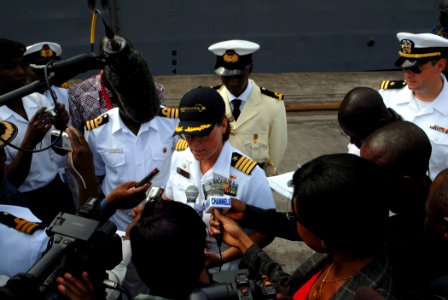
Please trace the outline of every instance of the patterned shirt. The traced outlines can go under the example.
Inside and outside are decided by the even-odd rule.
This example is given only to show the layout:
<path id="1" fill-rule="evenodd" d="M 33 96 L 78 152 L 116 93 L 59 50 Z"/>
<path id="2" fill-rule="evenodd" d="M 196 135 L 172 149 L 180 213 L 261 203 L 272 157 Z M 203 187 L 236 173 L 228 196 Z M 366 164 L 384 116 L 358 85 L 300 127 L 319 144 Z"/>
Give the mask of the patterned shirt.
<path id="1" fill-rule="evenodd" d="M 279 264 L 274 261 L 264 252 L 254 243 L 243 256 L 243 260 L 251 270 L 257 272 L 261 275 L 267 275 L 270 280 L 276 288 L 276 290 L 292 296 L 295 292 L 315 274 L 331 263 L 331 258 L 328 254 L 320 253 L 315 253 L 299 266 L 294 273 L 290 275 L 284 272 Z M 374 260 L 345 282 L 334 294 L 331 298 L 333 300 L 353 300 L 358 289 L 364 286 L 370 287 L 389 300 L 397 299 L 397 296 L 392 276 L 392 268 L 386 254 L 380 254 Z"/>
<path id="2" fill-rule="evenodd" d="M 116 106 L 110 100 L 112 96 L 112 92 L 103 85 L 101 79 L 103 72 L 102 70 L 100 73 L 85 80 L 69 89 L 69 110 L 71 122 L 73 126 L 82 132 L 84 131 L 84 125 L 87 121 L 95 118 L 112 108 Z M 156 92 L 163 106 L 164 100 L 164 88 L 162 84 L 155 82 Z"/>

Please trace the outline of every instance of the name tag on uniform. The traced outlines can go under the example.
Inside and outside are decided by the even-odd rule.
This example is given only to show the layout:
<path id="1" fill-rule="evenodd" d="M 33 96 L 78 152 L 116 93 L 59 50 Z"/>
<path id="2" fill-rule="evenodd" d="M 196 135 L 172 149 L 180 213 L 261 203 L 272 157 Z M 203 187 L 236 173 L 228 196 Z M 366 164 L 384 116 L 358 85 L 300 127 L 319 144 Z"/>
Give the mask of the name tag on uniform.
<path id="1" fill-rule="evenodd" d="M 190 173 L 189 173 L 181 168 L 179 167 L 177 167 L 177 173 L 184 177 L 188 179 L 190 178 Z"/>
<path id="2" fill-rule="evenodd" d="M 123 153 L 123 148 L 111 148 L 113 149 L 109 149 L 109 153 Z"/>

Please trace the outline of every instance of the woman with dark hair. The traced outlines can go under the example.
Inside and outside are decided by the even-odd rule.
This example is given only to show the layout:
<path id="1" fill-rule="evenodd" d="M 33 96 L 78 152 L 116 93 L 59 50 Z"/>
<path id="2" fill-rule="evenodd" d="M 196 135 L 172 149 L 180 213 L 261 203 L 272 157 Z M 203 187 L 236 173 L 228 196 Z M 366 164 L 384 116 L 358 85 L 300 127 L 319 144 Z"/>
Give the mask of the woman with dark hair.
<path id="1" fill-rule="evenodd" d="M 223 241 L 238 248 L 244 255 L 243 260 L 255 274 L 266 275 L 276 288 L 277 293 L 293 299 L 321 300 L 326 299 L 353 299 L 357 290 L 363 286 L 368 286 L 389 299 L 395 299 L 391 270 L 388 259 L 384 252 L 388 215 L 387 203 L 389 202 L 388 183 L 378 166 L 360 157 L 349 154 L 324 155 L 310 161 L 296 171 L 293 177 L 294 192 L 292 201 L 293 211 L 296 215 L 298 232 L 306 244 L 316 252 L 291 275 L 285 273 L 279 264 L 273 261 L 256 245 L 247 236 L 234 221 L 216 212 L 210 222 L 212 233 L 217 234 L 218 220 L 222 223 Z"/>
<path id="2" fill-rule="evenodd" d="M 165 188 L 164 199 L 173 200 L 193 205 L 203 217 L 204 222 L 208 225 L 210 213 L 204 208 L 203 204 L 216 189 L 222 189 L 224 195 L 240 199 L 244 202 L 262 209 L 275 209 L 275 203 L 265 174 L 255 161 L 232 146 L 228 140 L 230 132 L 229 122 L 225 115 L 225 104 L 219 93 L 212 88 L 201 86 L 190 90 L 181 99 L 179 105 L 179 123 L 174 132 L 181 137 L 172 156 L 169 178 Z M 234 270 L 238 268 L 241 254 L 238 250 L 218 241 L 208 235 L 206 253 L 207 259 L 206 264 L 210 272 Z M 270 243 L 273 238 L 269 235 L 245 228 L 251 238 L 260 246 L 264 246 Z M 188 199 L 187 192 L 189 187 L 197 188 L 198 193 L 194 199 Z"/>
<path id="3" fill-rule="evenodd" d="M 145 205 L 141 218 L 131 230 L 130 235 L 132 250 L 132 260 L 140 277 L 150 289 L 150 294 L 173 299 L 186 299 L 193 289 L 200 285 L 200 276 L 205 268 L 206 226 L 199 215 L 188 205 L 175 201 L 154 201 Z M 205 270 L 205 281 L 201 284 L 208 284 L 208 274 Z"/>

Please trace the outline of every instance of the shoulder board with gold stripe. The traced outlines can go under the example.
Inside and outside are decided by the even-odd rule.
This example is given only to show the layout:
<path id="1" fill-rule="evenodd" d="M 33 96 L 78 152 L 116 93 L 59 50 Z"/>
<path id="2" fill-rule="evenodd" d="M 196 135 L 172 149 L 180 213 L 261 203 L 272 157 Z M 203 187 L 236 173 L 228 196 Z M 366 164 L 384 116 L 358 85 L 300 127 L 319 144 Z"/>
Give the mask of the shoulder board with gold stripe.
<path id="1" fill-rule="evenodd" d="M 21 218 L 19 218 L 7 212 L 1 211 L 0 214 L 0 223 L 1 223 L 9 227 L 16 229 L 16 230 L 26 234 L 32 235 L 34 233 L 38 230 L 43 230 L 46 228 L 42 224 L 38 223 L 31 222 Z"/>
<path id="2" fill-rule="evenodd" d="M 380 89 L 385 89 L 383 90 L 390 89 L 400 89 L 404 87 L 407 83 L 403 80 L 383 80 L 380 85 Z"/>
<path id="3" fill-rule="evenodd" d="M 179 118 L 179 109 L 176 107 L 161 107 L 161 109 L 159 111 L 158 116 L 163 117 L 169 118 L 173 118 L 175 119 Z"/>
<path id="4" fill-rule="evenodd" d="M 61 84 L 58 86 L 65 89 L 69 89 L 70 85 L 68 82 L 66 82 Z"/>
<path id="5" fill-rule="evenodd" d="M 186 140 L 185 139 L 181 139 L 176 143 L 175 150 L 178 151 L 182 151 L 186 150 L 189 146 Z"/>
<path id="6" fill-rule="evenodd" d="M 87 130 L 91 130 L 105 124 L 109 121 L 109 117 L 107 113 L 104 113 L 104 114 L 92 120 L 87 121 L 85 125 L 86 129 Z"/>
<path id="7" fill-rule="evenodd" d="M 210 87 L 216 90 L 217 90 L 223 86 L 223 84 L 218 84 L 220 85 L 210 86 Z"/>
<path id="8" fill-rule="evenodd" d="M 233 152 L 232 155 L 231 162 L 231 166 L 245 173 L 245 174 L 250 175 L 253 170 L 257 165 L 257 162 L 247 157 L 236 152 Z"/>
<path id="9" fill-rule="evenodd" d="M 260 87 L 260 90 L 262 94 L 275 98 L 279 100 L 283 100 L 284 99 L 284 95 L 282 93 L 276 92 L 271 91 L 264 88 L 265 87 Z"/>

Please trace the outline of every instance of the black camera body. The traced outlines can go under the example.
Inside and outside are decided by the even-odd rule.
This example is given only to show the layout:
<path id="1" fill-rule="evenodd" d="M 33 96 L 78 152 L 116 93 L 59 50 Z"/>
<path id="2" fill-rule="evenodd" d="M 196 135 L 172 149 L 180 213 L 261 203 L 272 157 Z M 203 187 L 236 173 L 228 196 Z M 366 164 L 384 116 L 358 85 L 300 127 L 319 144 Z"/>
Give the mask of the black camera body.
<path id="1" fill-rule="evenodd" d="M 276 292 L 273 286 L 269 284 L 267 285 L 248 279 L 249 271 L 246 269 L 237 269 L 239 270 L 225 271 L 212 274 L 214 283 L 194 290 L 190 295 L 189 300 L 206 300 L 241 299 L 247 300 L 254 299 L 275 299 L 276 295 Z"/>
<path id="2" fill-rule="evenodd" d="M 82 271 L 87 271 L 97 293 L 97 297 L 104 298 L 105 288 L 102 283 L 107 277 L 106 270 L 112 269 L 122 260 L 121 239 L 116 233 L 117 228 L 112 222 L 103 220 L 99 211 L 99 199 L 92 198 L 79 210 L 78 215 L 74 215 L 60 212 L 48 227 L 47 232 L 50 237 L 50 244 L 48 249 L 44 255 L 27 273 L 37 279 L 40 284 L 39 291 L 43 299 L 61 299 L 63 298 L 57 291 L 56 277 L 61 276 L 66 272 L 71 273 L 74 277 L 81 278 Z"/>

